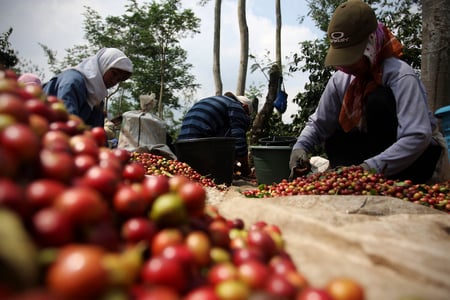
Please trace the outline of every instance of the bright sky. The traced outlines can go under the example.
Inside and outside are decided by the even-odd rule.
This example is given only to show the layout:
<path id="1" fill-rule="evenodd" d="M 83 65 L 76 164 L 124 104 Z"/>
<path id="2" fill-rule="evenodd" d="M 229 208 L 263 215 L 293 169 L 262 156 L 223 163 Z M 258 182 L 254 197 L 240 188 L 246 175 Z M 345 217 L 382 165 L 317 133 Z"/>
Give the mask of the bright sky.
<path id="1" fill-rule="evenodd" d="M 20 58 L 24 58 L 46 70 L 45 82 L 53 75 L 48 71 L 45 55 L 38 43 L 57 51 L 57 59 L 63 59 L 66 50 L 77 44 L 85 44 L 83 26 L 85 6 L 89 6 L 96 11 L 104 18 L 108 16 L 118 16 L 124 14 L 127 0 L 115 0 L 111 1 L 99 0 L 17 0 L 13 1 L 0 1 L 0 32 L 4 33 L 12 26 L 13 32 L 9 40 L 13 49 L 17 51 Z M 192 71 L 201 87 L 197 92 L 196 99 L 214 95 L 214 85 L 212 73 L 212 57 L 214 10 L 214 1 L 210 0 L 206 6 L 200 7 L 197 0 L 182 0 L 182 8 L 191 8 L 201 20 L 201 33 L 183 41 L 181 46 L 188 51 L 188 62 L 194 66 Z M 271 60 L 275 60 L 275 0 L 246 0 L 247 9 L 246 13 L 249 32 L 249 45 L 250 53 L 262 59 L 268 50 L 273 56 Z M 239 34 L 237 16 L 237 0 L 222 0 L 221 48 L 221 73 L 224 91 L 236 91 L 239 62 Z M 282 20 L 282 57 L 287 56 L 299 51 L 298 43 L 304 40 L 311 40 L 323 34 L 309 20 L 299 25 L 299 18 L 307 15 L 307 5 L 305 0 L 281 0 Z M 299 92 L 303 90 L 307 78 L 306 74 L 296 74 L 292 77 L 285 77 L 285 85 L 290 101 Z M 252 85 L 267 87 L 267 81 L 261 72 L 247 72 L 247 88 Z M 290 115 L 297 112 L 297 106 L 289 101 L 287 112 L 282 115 L 285 122 L 290 122 Z M 264 90 L 260 105 L 264 102 L 267 90 Z M 138 0 L 138 3 L 151 2 Z"/>

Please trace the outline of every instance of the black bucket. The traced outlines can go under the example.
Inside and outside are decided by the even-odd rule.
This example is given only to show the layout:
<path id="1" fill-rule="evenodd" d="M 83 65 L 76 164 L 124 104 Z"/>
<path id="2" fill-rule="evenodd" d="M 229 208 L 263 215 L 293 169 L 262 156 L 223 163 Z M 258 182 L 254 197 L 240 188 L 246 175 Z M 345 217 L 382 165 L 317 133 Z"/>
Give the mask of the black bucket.
<path id="1" fill-rule="evenodd" d="M 260 184 L 273 184 L 281 182 L 284 179 L 288 179 L 290 174 L 289 163 L 290 155 L 292 150 L 292 146 L 275 146 L 272 145 L 268 146 L 250 146 L 254 163 L 257 182 Z"/>
<path id="2" fill-rule="evenodd" d="M 275 137 L 270 137 L 260 138 L 258 141 L 260 145 L 267 146 L 292 146 L 296 143 L 297 139 L 296 137 L 284 136 L 273 136 Z"/>
<path id="3" fill-rule="evenodd" d="M 180 140 L 174 143 L 176 155 L 178 160 L 186 163 L 191 167 L 202 175 L 209 178 L 214 179 L 215 184 L 222 184 L 231 185 L 232 181 L 235 157 L 235 146 L 236 138 L 224 137 L 211 137 L 209 138 L 203 138 Z"/>

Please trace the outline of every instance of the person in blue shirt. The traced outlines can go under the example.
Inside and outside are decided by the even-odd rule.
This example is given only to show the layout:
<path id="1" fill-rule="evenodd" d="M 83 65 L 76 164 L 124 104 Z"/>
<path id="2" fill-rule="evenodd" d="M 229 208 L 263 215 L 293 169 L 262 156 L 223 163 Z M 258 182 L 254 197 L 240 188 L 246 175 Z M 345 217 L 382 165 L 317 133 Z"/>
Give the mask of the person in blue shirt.
<path id="1" fill-rule="evenodd" d="M 133 66 L 131 60 L 121 51 L 115 48 L 103 48 L 94 55 L 85 59 L 79 64 L 75 66 L 67 69 L 52 78 L 43 85 L 43 90 L 46 94 L 55 96 L 63 100 L 69 113 L 77 115 L 82 118 L 84 122 L 92 127 L 104 126 L 104 100 L 108 93 L 108 89 L 129 78 L 133 71 Z"/>
<path id="2" fill-rule="evenodd" d="M 433 178 L 448 179 L 449 168 L 446 148 L 442 134 L 438 129 L 436 117 L 429 110 L 425 88 L 412 67 L 402 60 L 402 46 L 385 25 L 378 22 L 373 9 L 361 0 L 350 0 L 337 7 L 328 25 L 328 34 L 330 45 L 325 60 L 325 65 L 334 67 L 336 71 L 329 80 L 321 97 L 316 111 L 311 115 L 293 147 L 290 159 L 291 179 L 308 170 L 309 156 L 316 146 L 323 144 L 332 169 L 342 166 L 358 165 L 367 170 L 374 170 L 389 178 L 403 180 L 409 179 L 416 183 L 425 183 Z M 438 176 L 436 171 L 442 171 Z"/>
<path id="3" fill-rule="evenodd" d="M 235 155 L 237 162 L 241 164 L 240 171 L 242 176 L 248 176 L 251 172 L 248 159 L 248 147 L 246 133 L 250 128 L 251 116 L 254 110 L 252 101 L 244 96 L 235 96 L 232 92 L 228 92 L 221 96 L 214 96 L 201 99 L 192 106 L 186 114 L 183 119 L 180 132 L 178 136 L 178 140 L 183 140 L 197 138 L 220 137 L 232 137 L 236 138 L 235 149 Z"/>

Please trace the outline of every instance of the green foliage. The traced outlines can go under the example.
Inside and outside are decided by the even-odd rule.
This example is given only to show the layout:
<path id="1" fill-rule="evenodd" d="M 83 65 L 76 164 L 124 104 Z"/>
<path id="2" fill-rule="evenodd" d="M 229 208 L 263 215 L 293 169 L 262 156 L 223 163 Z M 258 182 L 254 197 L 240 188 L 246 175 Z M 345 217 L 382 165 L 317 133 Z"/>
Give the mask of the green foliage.
<path id="1" fill-rule="evenodd" d="M 421 65 L 421 54 L 422 40 L 421 36 L 422 30 L 422 17 L 421 13 L 422 9 L 422 2 L 419 0 L 399 0 L 395 1 L 391 0 L 379 0 L 372 4 L 377 14 L 378 20 L 387 26 L 401 42 L 404 46 L 403 50 L 404 54 L 403 59 L 419 72 Z"/>
<path id="2" fill-rule="evenodd" d="M 139 6 L 135 0 L 130 0 L 125 14 L 122 18 L 106 19 L 113 25 L 117 27 L 114 31 L 120 30 L 124 35 L 120 43 L 125 46 L 124 51 L 129 55 L 134 64 L 133 84 L 132 97 L 137 99 L 140 95 L 154 93 L 159 97 L 161 91 L 163 104 L 171 108 L 179 108 L 177 93 L 195 89 L 199 86 L 194 83 L 195 77 L 189 72 L 193 65 L 186 62 L 187 54 L 185 50 L 181 48 L 179 43 L 181 38 L 198 33 L 199 20 L 190 9 L 180 10 L 180 0 L 170 0 L 162 1 L 161 4 L 154 3 Z"/>
<path id="3" fill-rule="evenodd" d="M 136 104 L 131 103 L 131 102 L 126 100 L 125 97 L 121 97 L 120 96 L 116 97 L 112 97 L 108 98 L 108 101 L 106 101 L 106 107 L 105 107 L 108 113 L 110 118 L 112 119 L 119 116 L 124 112 L 125 112 L 137 109 Z"/>
<path id="4" fill-rule="evenodd" d="M 9 27 L 9 30 L 0 35 L 0 67 L 7 68 L 11 68 L 15 66 L 18 62 L 17 52 L 13 50 L 9 41 L 9 39 L 12 33 L 13 29 Z"/>
<path id="5" fill-rule="evenodd" d="M 261 84 L 258 86 L 255 85 L 255 83 L 252 83 L 247 89 L 245 95 L 250 99 L 256 99 L 253 101 L 258 101 L 259 103 L 259 100 L 262 96 L 261 90 L 263 90 L 264 86 L 265 85 Z M 258 106 L 257 104 L 256 106 Z"/>
<path id="6" fill-rule="evenodd" d="M 267 125 L 263 128 L 260 128 L 261 132 L 260 136 L 268 137 L 279 136 L 296 136 L 297 132 L 292 132 L 292 126 L 284 123 L 282 119 L 282 115 L 274 110 L 268 121 Z M 262 73 L 265 77 L 269 84 L 269 75 L 276 63 L 272 59 L 271 51 L 267 50 L 262 57 L 258 57 L 254 54 L 250 54 L 249 57 L 253 62 L 250 66 L 250 72 L 252 73 L 257 71 Z M 250 85 L 246 92 L 246 96 L 252 98 L 256 98 L 257 103 L 254 105 L 258 106 L 261 98 L 262 97 L 261 90 L 263 90 L 263 85 L 258 86 Z M 290 70 L 282 72 L 284 77 L 290 76 Z M 285 61 L 289 61 L 292 59 L 286 55 Z M 287 70 L 287 66 L 283 66 L 283 70 Z M 251 136 L 250 131 L 247 135 Z"/>
<path id="7" fill-rule="evenodd" d="M 285 124 L 282 119 L 282 115 L 275 111 L 272 114 L 271 118 L 269 120 L 267 128 L 264 128 L 262 132 L 261 136 L 267 137 L 286 136 L 294 136 L 294 137 L 298 135 L 297 132 L 292 132 L 292 128 L 289 124 Z"/>
<path id="8" fill-rule="evenodd" d="M 305 85 L 305 90 L 306 92 L 298 94 L 293 100 L 300 108 L 299 112 L 294 117 L 291 127 L 291 131 L 296 132 L 300 132 L 303 128 L 309 116 L 315 111 L 322 93 L 332 73 L 332 69 L 324 66 L 324 60 L 323 58 L 328 48 L 325 38 L 321 40 L 307 41 L 300 44 L 301 48 L 300 54 L 294 54 L 294 62 L 290 67 L 290 72 L 296 72 L 298 71 L 310 73 L 308 77 L 309 81 Z"/>
<path id="9" fill-rule="evenodd" d="M 32 73 L 36 75 L 40 78 L 44 78 L 45 73 L 43 69 L 35 64 L 30 60 L 29 59 L 25 59 L 19 56 L 19 60 L 15 67 L 11 68 L 17 73 L 15 74 Z"/>
<path id="10" fill-rule="evenodd" d="M 124 111 L 139 109 L 139 95 L 154 93 L 162 99 L 163 116 L 174 122 L 171 109 L 180 107 L 178 95 L 190 93 L 199 87 L 195 82 L 195 78 L 190 72 L 192 65 L 187 62 L 187 52 L 180 47 L 180 39 L 199 32 L 198 30 L 200 21 L 191 9 L 181 9 L 181 0 L 167 0 L 149 3 L 138 4 L 137 0 L 129 0 L 125 6 L 126 12 L 120 16 L 108 16 L 104 19 L 92 8 L 86 6 L 84 25 L 85 39 L 89 42 L 85 45 L 76 45 L 66 50 L 66 54 L 63 60 L 59 62 L 55 59 L 57 53 L 45 48 L 52 72 L 57 73 L 66 67 L 76 65 L 84 58 L 94 54 L 103 47 L 115 47 L 121 49 L 132 60 L 134 69 L 132 77 L 125 82 L 121 83 L 116 91 L 108 97 L 108 109 L 111 116 L 121 115 Z"/>
<path id="11" fill-rule="evenodd" d="M 55 74 L 59 73 L 66 68 L 74 66 L 78 64 L 84 59 L 90 56 L 95 54 L 101 47 L 97 47 L 86 45 L 76 45 L 71 48 L 65 49 L 66 51 L 65 55 L 62 60 L 57 60 L 57 53 L 46 46 L 45 45 L 41 45 L 47 58 L 49 65 L 49 70 Z"/>
<path id="12" fill-rule="evenodd" d="M 14 70 L 17 74 L 28 73 L 33 73 L 43 78 L 44 74 L 43 70 L 38 66 L 34 64 L 29 60 L 21 58 L 18 52 L 12 49 L 10 44 L 9 39 L 14 29 L 11 28 L 0 36 L 0 68 L 6 68 Z"/>
<path id="13" fill-rule="evenodd" d="M 308 5 L 309 9 L 308 16 L 312 18 L 315 23 L 317 28 L 326 33 L 330 19 L 336 7 L 344 1 L 342 0 L 307 0 Z"/>

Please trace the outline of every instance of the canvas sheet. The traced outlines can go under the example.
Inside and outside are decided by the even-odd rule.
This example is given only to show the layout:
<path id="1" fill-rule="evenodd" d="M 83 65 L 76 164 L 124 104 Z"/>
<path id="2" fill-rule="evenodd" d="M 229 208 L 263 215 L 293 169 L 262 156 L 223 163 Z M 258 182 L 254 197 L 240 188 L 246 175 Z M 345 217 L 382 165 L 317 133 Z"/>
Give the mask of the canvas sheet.
<path id="1" fill-rule="evenodd" d="M 161 144 L 166 144 L 166 124 L 161 120 L 152 114 L 140 111 L 130 111 L 123 114 L 123 119 L 119 137 L 118 148 L 123 148 L 132 151 L 139 147 L 156 145 Z"/>

